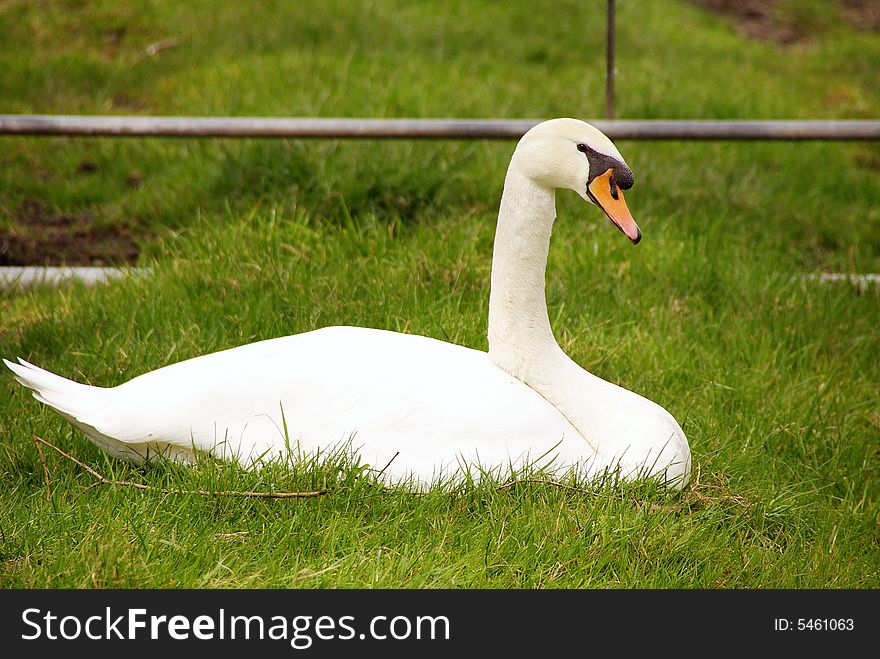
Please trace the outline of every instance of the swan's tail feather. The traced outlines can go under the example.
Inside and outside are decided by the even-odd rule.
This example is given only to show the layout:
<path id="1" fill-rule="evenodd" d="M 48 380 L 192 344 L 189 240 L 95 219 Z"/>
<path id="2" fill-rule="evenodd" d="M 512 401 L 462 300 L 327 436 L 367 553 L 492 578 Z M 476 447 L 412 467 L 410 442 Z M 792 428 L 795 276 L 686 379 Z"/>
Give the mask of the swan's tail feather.
<path id="1" fill-rule="evenodd" d="M 94 417 L 105 400 L 106 389 L 78 383 L 45 370 L 19 358 L 17 364 L 5 359 L 1 360 L 14 374 L 17 381 L 32 391 L 34 398 L 45 404 L 85 433 L 95 444 L 112 455 L 136 460 L 138 456 L 131 456 L 125 445 L 102 433 L 95 428 Z"/>
<path id="2" fill-rule="evenodd" d="M 26 387 L 32 390 L 34 398 L 47 405 L 56 411 L 73 420 L 86 422 L 87 417 L 91 415 L 105 390 L 101 388 L 78 383 L 45 370 L 19 358 L 18 364 L 3 359 L 4 364 L 14 373 L 17 381 Z"/>
<path id="3" fill-rule="evenodd" d="M 119 412 L 111 389 L 81 384 L 50 372 L 19 358 L 17 364 L 5 359 L 1 360 L 14 374 L 17 381 L 32 391 L 34 398 L 43 403 L 77 427 L 96 445 L 113 456 L 142 464 L 152 457 L 170 457 L 184 462 L 192 459 L 192 451 L 166 443 L 129 441 L 115 437 L 119 434 L 107 420 L 107 410 Z"/>

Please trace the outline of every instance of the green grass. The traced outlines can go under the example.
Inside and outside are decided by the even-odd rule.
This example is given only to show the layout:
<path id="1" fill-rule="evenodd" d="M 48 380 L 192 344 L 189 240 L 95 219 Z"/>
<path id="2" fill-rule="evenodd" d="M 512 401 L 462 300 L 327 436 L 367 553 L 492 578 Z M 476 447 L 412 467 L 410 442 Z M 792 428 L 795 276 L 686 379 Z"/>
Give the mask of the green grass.
<path id="1" fill-rule="evenodd" d="M 0 377 L 0 584 L 6 587 L 440 587 L 880 587 L 880 381 L 880 306 L 876 292 L 800 281 L 803 272 L 880 272 L 880 152 L 876 144 L 749 144 L 620 142 L 637 180 L 627 199 L 646 237 L 635 249 L 574 194 L 560 194 L 547 282 L 551 321 L 561 345 L 584 367 L 662 403 L 681 422 L 693 448 L 695 485 L 677 496 L 641 484 L 586 493 L 534 483 L 498 490 L 487 484 L 461 492 L 386 493 L 350 465 L 250 472 L 208 461 L 191 468 L 155 465 L 144 470 L 107 459 L 64 421 L 48 412 L 8 377 Z M 0 138 L 0 229 L 16 225 L 22 205 L 34 199 L 55 214 L 85 213 L 97 225 L 126 224 L 137 234 L 152 276 L 94 288 L 0 292 L 0 356 L 19 356 L 81 381 L 108 386 L 174 361 L 240 344 L 332 324 L 362 325 L 423 334 L 485 350 L 489 268 L 497 202 L 512 143 L 43 139 Z M 407 117 L 597 117 L 602 112 L 604 3 L 464 2 L 263 3 L 263 10 L 195 3 L 5 2 L 0 7 L 0 112 Z M 619 3 L 619 115 L 623 118 L 865 118 L 879 115 L 880 37 L 849 27 L 835 11 L 807 24 L 810 37 L 789 47 L 743 38 L 727 20 L 673 0 Z M 53 497 L 48 501 L 35 433 L 116 477 L 177 489 L 331 489 L 325 497 L 284 501 L 165 495 L 106 485 L 87 490 L 93 479 L 69 461 L 47 454 Z M 174 37 L 179 45 L 144 58 L 147 44 Z"/>

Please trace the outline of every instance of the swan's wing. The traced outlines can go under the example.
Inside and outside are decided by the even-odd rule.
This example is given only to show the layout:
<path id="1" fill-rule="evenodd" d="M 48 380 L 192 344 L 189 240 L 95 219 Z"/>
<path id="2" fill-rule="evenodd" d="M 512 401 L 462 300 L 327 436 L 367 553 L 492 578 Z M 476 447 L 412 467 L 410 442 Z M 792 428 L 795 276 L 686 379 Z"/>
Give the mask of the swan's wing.
<path id="1" fill-rule="evenodd" d="M 189 360 L 147 373 L 111 390 L 79 384 L 28 363 L 5 362 L 21 383 L 33 390 L 34 396 L 77 426 L 97 445 L 115 456 L 142 462 L 157 454 L 186 461 L 199 451 L 247 464 L 293 454 L 324 454 L 343 448 L 354 451 L 362 462 L 383 471 L 384 477 L 393 483 L 414 479 L 421 487 L 465 468 L 473 471 L 515 469 L 530 465 L 552 470 L 575 466 L 590 473 L 608 467 L 621 469 L 626 474 L 665 468 L 667 453 L 686 456 L 667 471 L 667 477 L 685 476 L 690 466 L 686 440 L 673 419 L 669 443 L 656 454 L 645 457 L 610 441 L 598 457 L 556 408 L 527 386 L 495 367 L 484 353 L 427 338 L 359 328 L 332 328 L 261 342 Z M 658 414 L 639 416 L 636 427 L 628 417 L 622 427 L 606 429 L 606 436 L 628 438 L 639 432 L 652 437 L 661 431 L 640 427 L 653 418 L 663 428 L 671 417 L 658 407 Z M 607 412 L 601 423 L 616 418 L 613 401 L 597 406 Z"/>
<path id="2" fill-rule="evenodd" d="M 473 464 L 496 465 L 527 461 L 553 449 L 570 461 L 590 451 L 575 429 L 540 395 L 491 364 L 485 353 L 419 336 L 350 327 L 333 328 L 246 345 L 158 369 L 110 390 L 74 384 L 54 385 L 59 391 L 73 385 L 69 399 L 83 399 L 81 409 L 74 416 L 79 426 L 99 445 L 120 444 L 116 451 L 170 450 L 185 455 L 194 451 L 207 451 L 248 464 L 260 458 L 284 455 L 293 445 L 305 454 L 329 450 L 349 440 L 364 461 L 381 467 L 397 454 L 389 472 L 429 477 L 438 468 L 450 468 L 463 458 Z M 70 418 L 71 405 L 59 399 L 53 399 L 47 382 L 42 400 Z"/>

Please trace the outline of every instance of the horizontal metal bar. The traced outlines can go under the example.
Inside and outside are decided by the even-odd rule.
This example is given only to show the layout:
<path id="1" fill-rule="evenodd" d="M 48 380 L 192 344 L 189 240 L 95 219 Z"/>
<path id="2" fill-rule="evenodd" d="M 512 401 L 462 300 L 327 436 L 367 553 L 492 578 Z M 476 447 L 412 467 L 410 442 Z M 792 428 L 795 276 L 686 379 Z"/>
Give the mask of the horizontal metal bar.
<path id="1" fill-rule="evenodd" d="M 607 134 L 616 139 L 712 140 L 880 140 L 880 120 L 820 121 L 779 120 L 725 121 L 623 121 L 609 122 Z M 606 132 L 599 122 L 595 122 L 597 127 Z"/>
<path id="2" fill-rule="evenodd" d="M 330 118 L 177 117 L 27 115 L 0 115 L 0 135 L 128 136 L 138 137 L 311 138 L 414 139 L 516 139 L 539 121 L 537 120 L 364 119 Z M 590 122 L 613 139 L 688 140 L 880 140 L 880 120 L 830 121 L 756 121 L 596 120 Z"/>
<path id="3" fill-rule="evenodd" d="M 503 139 L 518 137 L 538 122 L 526 120 L 520 121 L 468 120 L 345 119 L 222 117 L 154 117 L 132 116 L 48 116 L 0 115 L 0 134 L 45 135 L 84 135 L 182 137 L 335 138 L 415 138 L 460 139 L 476 138 Z"/>
<path id="4" fill-rule="evenodd" d="M 821 283 L 830 283 L 847 282 L 854 287 L 863 292 L 871 288 L 875 288 L 880 292 L 880 274 L 876 273 L 857 274 L 853 273 L 843 273 L 832 272 L 828 273 L 808 274 L 800 276 L 800 279 L 804 281 L 813 281 Z"/>
<path id="5" fill-rule="evenodd" d="M 107 282 L 114 279 L 151 274 L 152 270 L 148 268 L 114 267 L 102 267 L 86 266 L 82 267 L 54 266 L 21 267 L 15 266 L 0 266 L 0 289 L 17 287 L 24 288 L 35 286 L 43 286 L 54 287 L 70 281 L 77 281 L 87 285 Z M 847 273 L 811 273 L 797 276 L 793 279 L 823 283 L 847 282 L 863 291 L 875 286 L 880 291 L 880 274 L 874 273 L 863 274 Z"/>
<path id="6" fill-rule="evenodd" d="M 149 269 L 84 266 L 80 267 L 55 266 L 35 267 L 25 267 L 5 266 L 0 268 L 0 289 L 7 288 L 26 288 L 34 286 L 45 286 L 54 287 L 69 281 L 77 281 L 87 285 L 91 285 L 129 276 L 139 276 L 150 273 Z"/>

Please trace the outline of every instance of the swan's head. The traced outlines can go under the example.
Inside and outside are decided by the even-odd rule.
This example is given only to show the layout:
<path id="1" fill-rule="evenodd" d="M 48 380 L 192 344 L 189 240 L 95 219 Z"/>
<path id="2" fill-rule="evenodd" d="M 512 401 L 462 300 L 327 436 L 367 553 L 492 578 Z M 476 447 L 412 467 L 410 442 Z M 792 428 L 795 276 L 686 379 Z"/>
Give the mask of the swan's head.
<path id="1" fill-rule="evenodd" d="M 633 174 L 612 142 L 600 131 L 588 123 L 576 119 L 562 118 L 543 122 L 530 129 L 520 140 L 512 161 L 520 171 L 541 186 L 553 189 L 560 188 L 573 190 L 586 200 L 599 206 L 616 226 L 636 245 L 641 238 L 641 233 L 626 204 L 622 191 L 632 187 L 634 181 Z"/>

